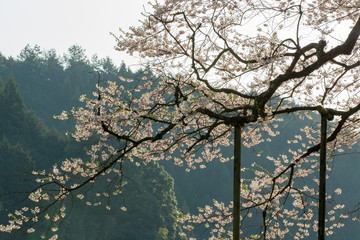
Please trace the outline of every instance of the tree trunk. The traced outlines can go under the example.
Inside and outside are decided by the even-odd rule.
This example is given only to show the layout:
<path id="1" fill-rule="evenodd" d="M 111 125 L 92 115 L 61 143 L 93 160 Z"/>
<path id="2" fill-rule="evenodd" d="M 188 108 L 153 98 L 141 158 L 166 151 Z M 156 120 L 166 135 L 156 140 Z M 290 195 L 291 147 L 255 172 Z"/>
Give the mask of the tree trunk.
<path id="1" fill-rule="evenodd" d="M 321 114 L 321 133 L 320 154 L 320 166 L 319 170 L 320 174 L 319 181 L 319 202 L 318 223 L 318 240 L 325 240 L 325 221 L 326 201 L 325 197 L 326 191 L 326 144 L 327 138 L 326 140 L 327 134 L 327 115 L 325 114 Z"/>
<path id="2" fill-rule="evenodd" d="M 234 147 L 234 168 L 233 201 L 233 240 L 239 240 L 240 238 L 240 209 L 241 179 L 241 127 L 242 126 L 239 125 L 235 126 Z"/>

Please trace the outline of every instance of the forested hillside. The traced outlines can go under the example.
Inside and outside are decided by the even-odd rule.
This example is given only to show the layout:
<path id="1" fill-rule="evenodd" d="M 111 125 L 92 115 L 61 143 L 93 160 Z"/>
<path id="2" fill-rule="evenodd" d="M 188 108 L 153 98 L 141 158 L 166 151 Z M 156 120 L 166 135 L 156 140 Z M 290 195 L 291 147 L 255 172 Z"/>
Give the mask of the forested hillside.
<path id="1" fill-rule="evenodd" d="M 74 58 L 67 59 L 68 66 L 64 68 L 53 54 L 51 60 L 37 54 L 37 47 L 31 48 L 27 46 L 16 61 L 11 58 L 7 59 L 2 56 L 0 65 L 2 78 L 8 80 L 0 80 L 0 167 L 2 175 L 0 179 L 0 220 L 2 224 L 7 221 L 8 213 L 17 206 L 27 200 L 27 195 L 34 187 L 34 178 L 31 173 L 36 169 L 51 169 L 54 164 L 58 164 L 67 157 L 86 157 L 86 145 L 78 144 L 65 134 L 66 125 L 71 130 L 74 126 L 68 123 L 61 125 L 61 120 L 53 121 L 52 117 L 63 109 L 70 108 L 74 101 L 78 104 L 79 91 L 83 87 L 86 92 L 90 92 L 96 82 L 90 82 L 85 76 L 92 76 L 84 70 L 93 70 L 87 63 L 85 58 L 80 58 L 82 49 L 76 46 L 69 49 L 78 49 L 76 57 L 78 65 L 70 63 Z M 110 197 L 108 204 L 109 211 L 105 206 L 89 206 L 83 201 L 73 199 L 71 214 L 60 223 L 61 239 L 180 239 L 178 234 L 180 230 L 174 219 L 177 207 L 177 202 L 174 191 L 174 180 L 164 169 L 156 163 L 152 163 L 145 166 L 124 165 L 125 181 L 129 183 L 123 188 L 124 196 L 120 197 Z M 24 230 L 16 231 L 12 234 L 0 233 L 0 239 L 39 239 L 41 234 L 51 231 L 49 226 L 40 220 L 41 229 L 33 234 L 26 234 Z M 102 188 L 95 188 L 88 191 L 97 191 L 102 194 Z M 24 101 L 22 95 L 26 96 Z"/>
<path id="2" fill-rule="evenodd" d="M 53 115 L 59 114 L 64 110 L 79 106 L 79 96 L 82 94 L 91 94 L 95 89 L 98 79 L 97 73 L 101 73 L 101 80 L 113 80 L 117 78 L 119 74 L 125 76 L 134 75 L 123 63 L 118 69 L 114 64 L 110 58 L 99 59 L 94 55 L 90 62 L 85 55 L 85 49 L 77 45 L 71 46 L 66 54 L 61 57 L 53 50 L 45 51 L 41 51 L 40 47 L 36 45 L 34 47 L 27 45 L 15 59 L 11 57 L 7 58 L 0 54 L 0 76 L 6 80 L 11 73 L 19 86 L 19 91 L 24 99 L 26 107 L 31 110 L 51 128 L 56 128 L 62 133 L 74 127 L 74 122 L 70 121 L 60 121 L 53 119 Z"/>
<path id="3" fill-rule="evenodd" d="M 0 54 L 0 95 L 0 168 L 3 176 L 0 180 L 0 211 L 3 223 L 6 219 L 7 209 L 13 207 L 13 203 L 24 198 L 24 195 L 7 194 L 32 190 L 31 173 L 33 169 L 50 168 L 53 164 L 70 157 L 85 157 L 84 146 L 76 144 L 65 132 L 71 132 L 74 127 L 74 120 L 60 121 L 52 118 L 65 110 L 80 106 L 79 98 L 83 93 L 91 96 L 96 84 L 109 80 L 116 81 L 120 75 L 126 78 L 141 79 L 146 74 L 141 69 L 133 73 L 124 63 L 116 67 L 110 58 L 99 59 L 95 56 L 90 60 L 86 57 L 84 48 L 75 45 L 61 58 L 54 50 L 43 51 L 37 46 L 26 46 L 17 58 L 7 57 Z M 176 239 L 180 230 L 173 217 L 178 206 L 182 212 L 194 211 L 200 206 L 211 203 L 213 199 L 228 201 L 232 198 L 232 161 L 224 163 L 217 161 L 209 163 L 205 169 L 187 172 L 182 167 L 174 167 L 171 161 L 139 167 L 129 164 L 124 167 L 128 177 L 123 197 L 111 197 L 111 211 L 106 210 L 104 206 L 90 207 L 79 201 L 74 202 L 72 213 L 62 224 L 60 232 L 62 239 Z M 256 168 L 272 168 L 265 157 L 269 155 L 273 156 L 286 152 L 292 147 L 288 140 L 301 133 L 293 131 L 295 125 L 307 125 L 309 120 L 302 120 L 292 115 L 286 115 L 284 127 L 278 130 L 284 134 L 275 138 L 272 143 L 265 142 L 253 148 L 244 149 L 243 165 L 245 179 L 251 179 Z M 352 188 L 351 182 L 359 182 L 360 178 L 358 171 L 360 164 L 357 153 L 359 149 L 351 149 L 354 154 L 336 155 L 332 164 L 333 168 L 328 185 L 329 192 L 340 186 L 343 190 L 342 196 L 334 201 L 344 202 L 350 211 L 354 205 L 360 201 L 360 193 Z M 328 239 L 356 239 L 360 234 L 358 223 L 347 221 L 348 225 Z M 7 239 L 24 239 L 23 234 L 9 236 L 1 233 L 0 237 Z M 207 238 L 206 232 L 199 230 L 194 233 L 198 238 Z M 224 152 L 223 156 L 232 156 L 232 152 Z M 126 213 L 119 208 L 124 205 L 127 209 Z"/>

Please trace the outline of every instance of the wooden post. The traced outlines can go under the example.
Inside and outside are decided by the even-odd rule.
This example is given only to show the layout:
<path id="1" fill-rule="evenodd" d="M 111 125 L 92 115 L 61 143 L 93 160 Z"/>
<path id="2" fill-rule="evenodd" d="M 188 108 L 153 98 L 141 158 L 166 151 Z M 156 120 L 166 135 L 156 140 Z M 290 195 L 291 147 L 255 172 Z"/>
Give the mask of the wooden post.
<path id="1" fill-rule="evenodd" d="M 234 168 L 233 201 L 233 240 L 239 240 L 240 238 L 240 209 L 241 179 L 241 126 L 236 124 L 235 128 L 234 145 Z"/>
<path id="2" fill-rule="evenodd" d="M 325 240 L 325 223 L 326 201 L 326 153 L 327 131 L 327 114 L 321 113 L 321 135 L 320 152 L 319 183 L 319 195 L 318 228 L 318 240 Z"/>

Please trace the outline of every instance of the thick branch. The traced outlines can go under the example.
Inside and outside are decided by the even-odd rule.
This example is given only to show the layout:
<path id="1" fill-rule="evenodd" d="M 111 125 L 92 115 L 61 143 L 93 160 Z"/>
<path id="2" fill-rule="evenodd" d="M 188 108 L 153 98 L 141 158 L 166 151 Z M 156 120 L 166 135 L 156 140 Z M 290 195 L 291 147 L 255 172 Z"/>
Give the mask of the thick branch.
<path id="1" fill-rule="evenodd" d="M 326 63 L 341 55 L 350 55 L 360 35 L 360 17 L 349 34 L 345 42 L 332 49 L 328 52 L 322 52 L 318 57 L 317 61 L 316 61 L 302 70 L 297 72 L 292 71 L 292 64 L 289 68 L 284 74 L 279 75 L 278 77 L 271 81 L 269 86 L 267 90 L 258 96 L 259 107 L 265 106 L 266 102 L 271 98 L 276 91 L 281 85 L 283 83 L 292 79 L 301 78 L 307 76 L 313 72 L 318 69 Z M 314 42 L 313 46 L 318 49 L 323 49 L 324 42 L 320 41 L 317 46 Z"/>

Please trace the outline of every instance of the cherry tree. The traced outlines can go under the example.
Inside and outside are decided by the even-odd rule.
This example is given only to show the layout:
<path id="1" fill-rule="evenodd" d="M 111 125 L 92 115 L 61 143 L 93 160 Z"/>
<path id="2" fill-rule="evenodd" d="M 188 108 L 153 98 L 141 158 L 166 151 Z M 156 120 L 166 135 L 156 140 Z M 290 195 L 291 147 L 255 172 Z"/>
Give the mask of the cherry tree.
<path id="1" fill-rule="evenodd" d="M 98 140 L 88 151 L 89 159 L 68 159 L 53 168 L 51 172 L 41 171 L 33 172 L 39 175 L 39 187 L 29 195 L 33 202 L 49 202 L 45 207 L 25 208 L 13 215 L 9 225 L 0 227 L 1 231 L 10 231 L 20 227 L 27 221 L 36 221 L 38 216 L 46 214 L 53 207 L 58 210 L 48 219 L 55 221 L 65 215 L 64 200 L 71 196 L 86 197 L 80 190 L 103 177 L 115 179 L 109 193 L 120 194 L 125 183 L 122 178 L 124 162 L 132 162 L 137 165 L 163 160 L 170 160 L 189 171 L 206 167 L 207 163 L 216 160 L 223 162 L 234 160 L 234 200 L 228 204 L 214 200 L 213 206 L 209 205 L 201 208 L 199 213 L 182 215 L 179 220 L 186 230 L 192 230 L 195 225 L 202 224 L 210 229 L 211 239 L 224 238 L 241 239 L 266 239 L 283 238 L 290 234 L 296 240 L 310 235 L 311 229 L 318 232 L 318 238 L 323 239 L 337 227 L 342 227 L 339 218 L 348 218 L 340 212 L 344 205 L 327 206 L 325 200 L 333 197 L 334 193 L 326 193 L 325 184 L 327 165 L 332 153 L 354 145 L 359 135 L 359 83 L 358 79 L 360 62 L 358 38 L 360 34 L 359 3 L 353 1 L 331 0 L 316 1 L 300 0 L 244 0 L 240 1 L 224 0 L 165 0 L 149 3 L 140 26 L 121 33 L 117 40 L 117 50 L 135 54 L 145 61 L 154 74 L 137 80 L 120 77 L 118 82 L 110 82 L 105 86 L 99 86 L 94 99 L 83 95 L 80 100 L 85 102 L 85 107 L 62 113 L 58 118 L 66 119 L 70 116 L 77 120 L 76 129 L 72 136 L 79 141 L 86 141 L 93 137 Z M 241 167 L 241 146 L 252 147 L 266 141 L 273 145 L 280 133 L 278 127 L 289 114 L 296 114 L 300 118 L 314 119 L 318 123 L 298 129 L 304 133 L 293 137 L 289 142 L 297 142 L 296 148 L 278 156 L 268 156 L 266 160 L 272 162 L 273 168 L 268 170 L 261 167 L 262 156 L 252 166 L 253 177 L 249 183 L 241 179 L 241 173 L 247 170 Z M 221 152 L 234 144 L 234 158 L 228 158 Z M 316 177 L 315 183 L 311 185 L 297 179 L 312 179 Z M 129 82 L 137 81 L 136 88 L 129 88 Z M 257 224 L 258 228 L 252 228 L 248 222 Z M 341 190 L 337 189 L 335 194 L 340 194 Z"/>

